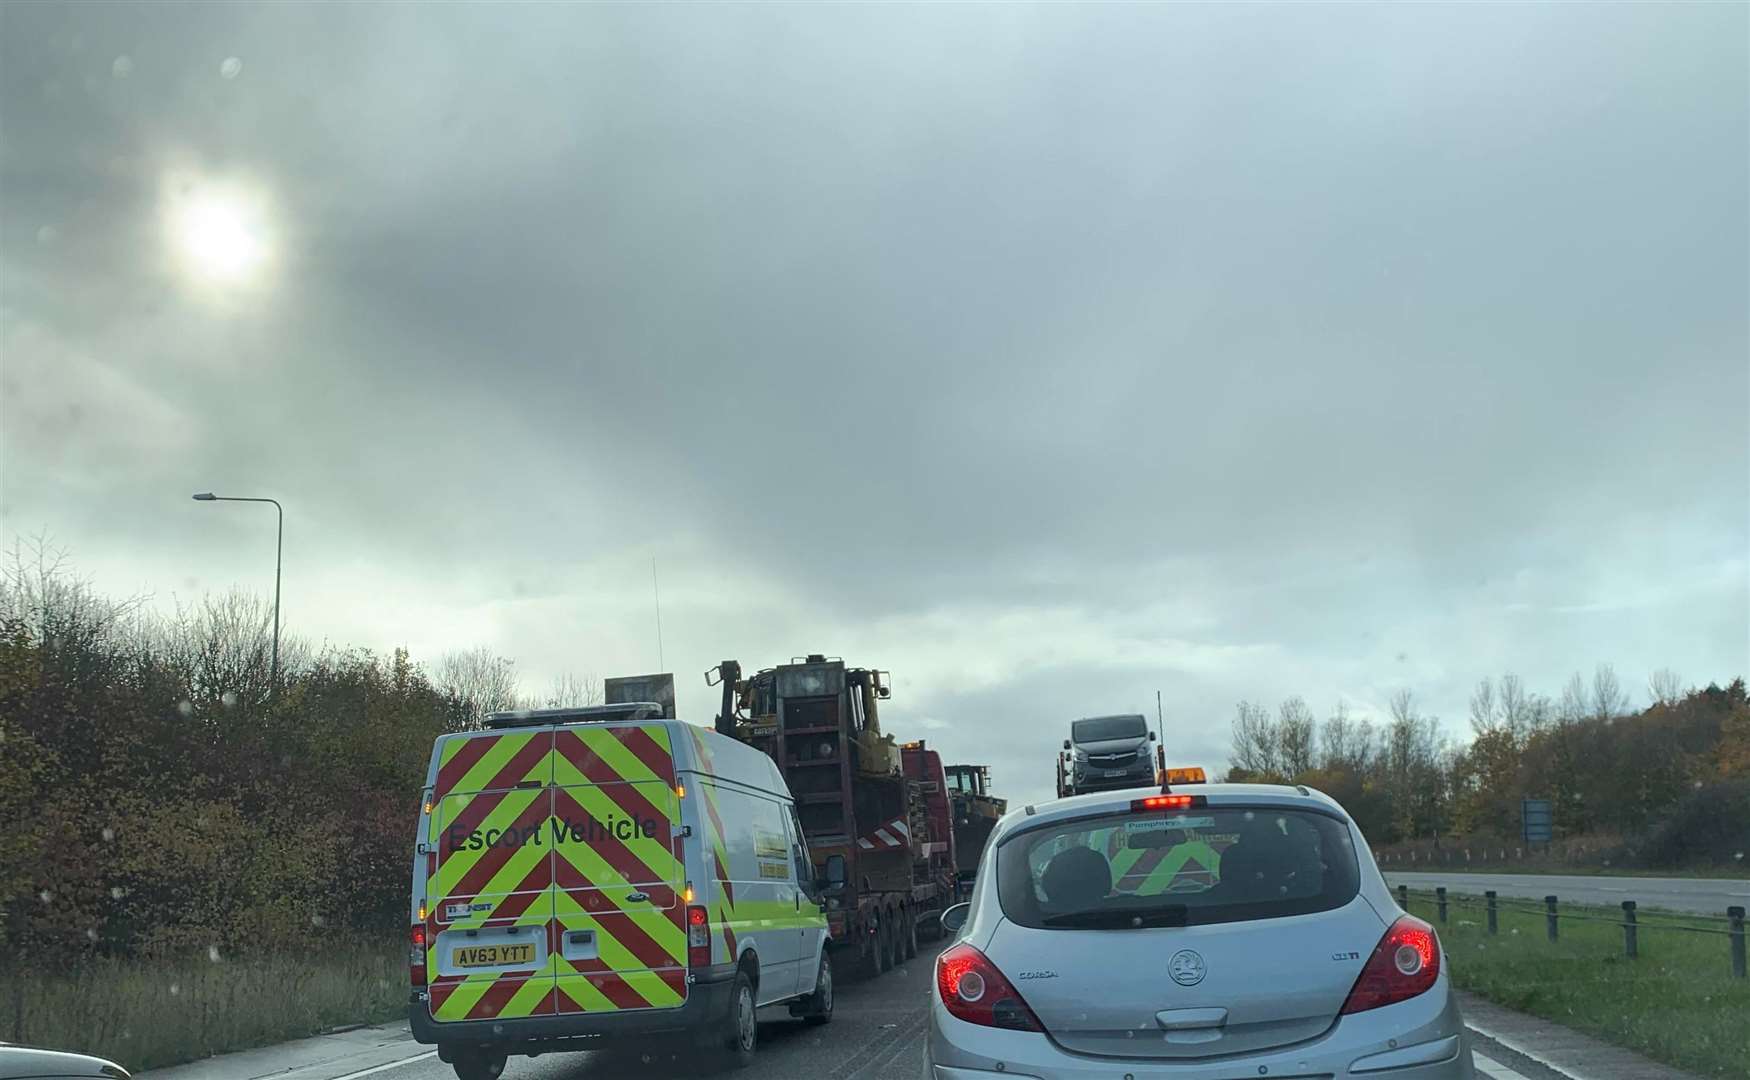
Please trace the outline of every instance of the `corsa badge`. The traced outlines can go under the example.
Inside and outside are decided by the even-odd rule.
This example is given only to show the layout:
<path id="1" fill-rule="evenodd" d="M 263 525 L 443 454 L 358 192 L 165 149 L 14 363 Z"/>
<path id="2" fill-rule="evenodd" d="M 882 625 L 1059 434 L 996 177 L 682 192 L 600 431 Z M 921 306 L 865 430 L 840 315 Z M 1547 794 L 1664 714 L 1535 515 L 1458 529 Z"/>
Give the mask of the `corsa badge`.
<path id="1" fill-rule="evenodd" d="M 1175 982 L 1183 986 L 1192 986 L 1201 982 L 1206 974 L 1205 962 L 1199 953 L 1187 948 L 1174 953 L 1169 962 L 1169 973 Z"/>

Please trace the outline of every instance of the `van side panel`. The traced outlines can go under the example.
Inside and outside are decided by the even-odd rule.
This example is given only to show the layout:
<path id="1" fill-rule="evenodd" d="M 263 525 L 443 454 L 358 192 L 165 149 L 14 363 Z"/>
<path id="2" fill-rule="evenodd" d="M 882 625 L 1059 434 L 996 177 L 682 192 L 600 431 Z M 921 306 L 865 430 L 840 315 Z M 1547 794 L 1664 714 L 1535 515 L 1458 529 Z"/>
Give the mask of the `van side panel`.
<path id="1" fill-rule="evenodd" d="M 494 1019 L 539 1015 L 551 1011 L 552 982 L 549 963 L 548 926 L 553 916 L 551 848 L 543 836 L 552 812 L 552 731 L 488 731 L 444 737 L 434 750 L 436 766 L 428 831 L 425 894 L 429 908 L 427 960 L 431 1016 L 438 1021 Z"/>
<path id="2" fill-rule="evenodd" d="M 554 859 L 554 924 L 551 943 L 556 990 L 555 1011 L 561 1014 L 678 1007 L 687 999 L 683 845 L 675 766 L 668 724 L 561 726 L 554 735 L 553 816 L 550 829 Z"/>
<path id="3" fill-rule="evenodd" d="M 716 885 L 722 897 L 723 933 L 718 936 L 727 944 L 753 942 L 761 969 L 759 997 L 762 1003 L 794 995 L 801 940 L 799 905 L 786 823 L 788 804 L 779 797 L 706 778 L 699 783 L 707 806 L 714 809 L 712 844 L 721 867 Z"/>

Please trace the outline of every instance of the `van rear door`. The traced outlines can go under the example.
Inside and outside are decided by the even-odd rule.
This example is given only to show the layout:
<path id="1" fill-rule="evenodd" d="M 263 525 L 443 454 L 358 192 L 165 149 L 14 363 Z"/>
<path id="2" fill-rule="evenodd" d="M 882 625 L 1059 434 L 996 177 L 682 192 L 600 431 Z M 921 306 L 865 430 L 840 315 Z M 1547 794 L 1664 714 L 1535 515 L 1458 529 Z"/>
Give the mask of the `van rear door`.
<path id="1" fill-rule="evenodd" d="M 551 846 L 545 835 L 552 812 L 552 729 L 469 732 L 442 737 L 434 748 L 436 766 L 427 846 L 425 894 L 429 911 L 427 958 L 431 1015 L 437 1022 L 513 1018 L 551 1013 L 553 988 L 548 927 L 553 917 Z"/>
<path id="2" fill-rule="evenodd" d="M 686 999 L 685 877 L 675 765 L 668 726 L 658 723 L 562 725 L 554 734 L 553 845 L 555 932 L 556 1010 L 559 1014 L 679 1007 Z"/>

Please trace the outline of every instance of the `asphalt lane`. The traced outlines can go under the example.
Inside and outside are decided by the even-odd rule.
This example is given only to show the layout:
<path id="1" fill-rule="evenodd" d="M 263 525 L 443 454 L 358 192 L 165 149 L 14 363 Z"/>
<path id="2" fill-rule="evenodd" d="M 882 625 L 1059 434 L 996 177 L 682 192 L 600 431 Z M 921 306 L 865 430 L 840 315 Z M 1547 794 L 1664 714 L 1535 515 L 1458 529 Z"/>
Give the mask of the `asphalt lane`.
<path id="1" fill-rule="evenodd" d="M 841 973 L 836 982 L 835 1018 L 828 1024 L 814 1028 L 778 1009 L 760 1021 L 758 1053 L 753 1067 L 745 1073 L 725 1073 L 721 1075 L 757 1076 L 759 1080 L 917 1080 L 922 1074 L 927 1000 L 935 955 L 946 945 L 920 943 L 918 957 L 877 978 L 855 980 Z M 640 1060 L 604 1053 L 570 1053 L 511 1058 L 502 1076 L 506 1080 L 618 1080 L 633 1075 L 643 1080 L 677 1080 L 702 1076 L 697 1059 Z M 452 1068 L 433 1057 L 372 1072 L 368 1080 L 455 1080 Z"/>
<path id="2" fill-rule="evenodd" d="M 1394 888 L 1400 883 L 1417 890 L 1430 890 L 1444 885 L 1450 892 L 1478 894 L 1494 889 L 1500 896 L 1538 900 L 1553 894 L 1562 901 L 1604 907 L 1617 907 L 1625 900 L 1636 900 L 1638 907 L 1663 909 L 1724 917 L 1728 906 L 1750 906 L 1750 879 L 1722 879 L 1456 873 L 1451 874 L 1387 871 L 1384 875 Z"/>

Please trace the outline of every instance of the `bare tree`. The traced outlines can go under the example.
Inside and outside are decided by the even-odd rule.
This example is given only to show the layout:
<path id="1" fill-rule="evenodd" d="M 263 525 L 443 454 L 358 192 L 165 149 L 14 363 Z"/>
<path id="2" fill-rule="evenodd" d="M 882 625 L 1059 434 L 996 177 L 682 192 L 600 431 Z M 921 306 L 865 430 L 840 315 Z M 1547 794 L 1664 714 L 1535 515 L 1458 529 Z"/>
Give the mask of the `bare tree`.
<path id="1" fill-rule="evenodd" d="M 1669 668 L 1660 668 L 1652 673 L 1648 681 L 1648 688 L 1650 697 L 1654 703 L 1667 706 L 1673 706 L 1682 700 L 1684 692 L 1681 680 L 1677 673 Z"/>
<path id="2" fill-rule="evenodd" d="M 572 708 L 602 704 L 602 689 L 600 681 L 593 676 L 567 672 L 554 677 L 546 695 L 531 699 L 531 707 L 552 708 Z"/>
<path id="3" fill-rule="evenodd" d="M 1323 723 L 1320 741 L 1322 767 L 1327 769 L 1354 768 L 1356 726 L 1350 717 L 1346 703 L 1339 701 L 1333 713 Z"/>
<path id="4" fill-rule="evenodd" d="M 1629 696 L 1622 689 L 1612 666 L 1607 663 L 1599 663 L 1595 669 L 1588 703 L 1591 717 L 1599 721 L 1608 721 L 1627 714 L 1629 708 Z"/>
<path id="5" fill-rule="evenodd" d="M 1480 736 L 1496 729 L 1500 722 L 1494 683 L 1488 678 L 1483 678 L 1477 685 L 1470 696 L 1470 722 L 1474 734 Z"/>
<path id="6" fill-rule="evenodd" d="M 1303 698 L 1294 695 L 1280 704 L 1277 728 L 1278 757 L 1282 772 L 1291 779 L 1311 770 L 1316 762 L 1316 719 Z"/>
<path id="7" fill-rule="evenodd" d="M 1565 686 L 1556 713 L 1557 720 L 1564 725 L 1572 724 L 1584 719 L 1588 712 L 1586 688 L 1581 675 L 1576 671 Z"/>
<path id="8" fill-rule="evenodd" d="M 497 655 L 484 646 L 471 649 L 451 652 L 440 658 L 433 675 L 432 683 L 457 703 L 466 727 L 480 727 L 486 713 L 517 708 L 521 705 L 513 661 Z"/>
<path id="9" fill-rule="evenodd" d="M 1269 715 L 1263 706 L 1241 700 L 1237 706 L 1232 732 L 1231 767 L 1254 775 L 1263 774 L 1280 775 L 1282 771 L 1279 754 L 1280 746 Z"/>

